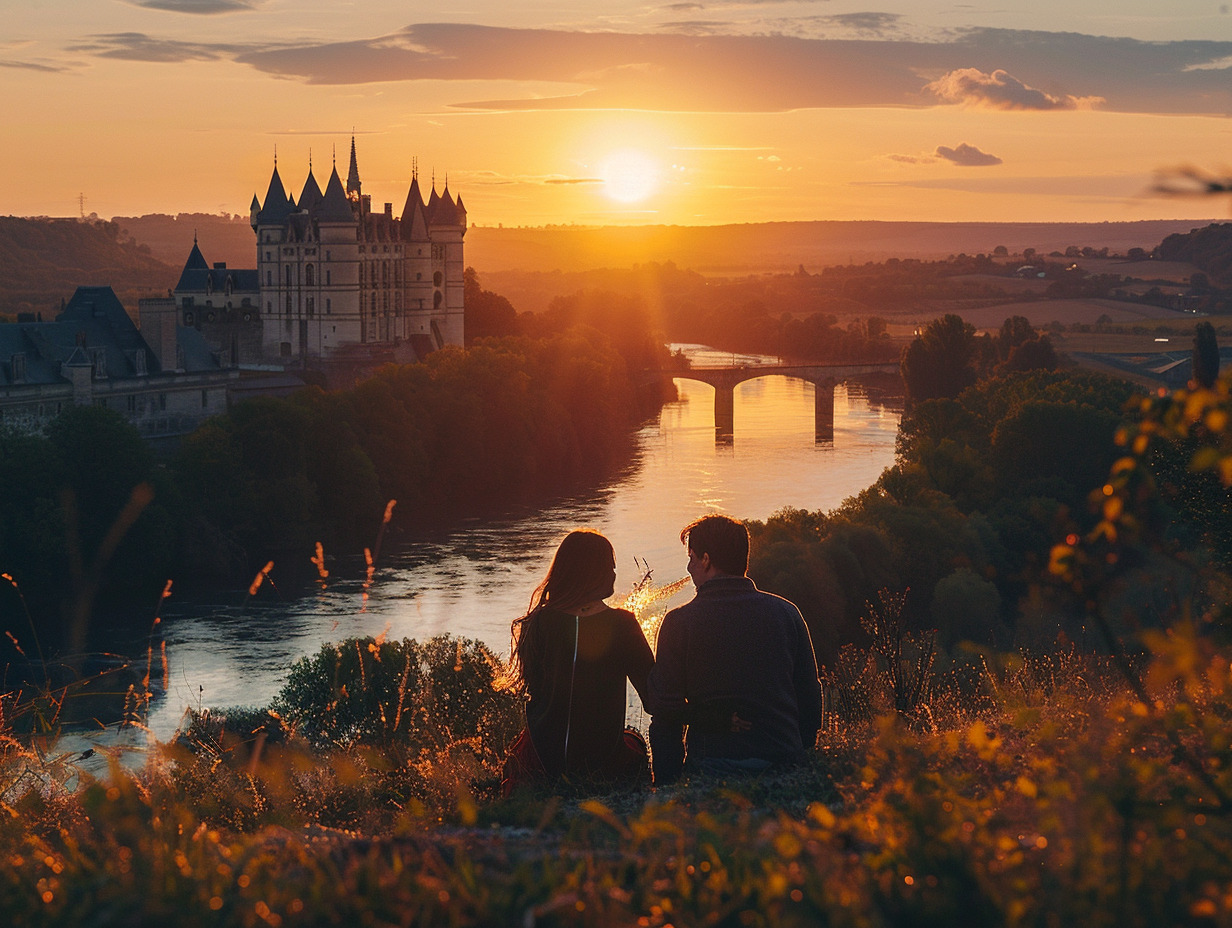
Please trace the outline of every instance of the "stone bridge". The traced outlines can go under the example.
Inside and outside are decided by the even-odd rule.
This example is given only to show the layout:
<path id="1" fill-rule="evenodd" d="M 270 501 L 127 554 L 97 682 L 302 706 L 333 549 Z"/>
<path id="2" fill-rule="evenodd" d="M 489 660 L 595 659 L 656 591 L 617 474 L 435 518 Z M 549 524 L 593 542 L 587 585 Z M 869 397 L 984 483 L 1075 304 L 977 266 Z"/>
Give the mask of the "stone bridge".
<path id="1" fill-rule="evenodd" d="M 734 434 L 734 390 L 737 385 L 746 381 L 773 375 L 793 377 L 815 385 L 815 438 L 817 442 L 832 441 L 834 436 L 834 416 L 833 389 L 837 383 L 871 374 L 898 374 L 900 365 L 892 363 L 750 365 L 722 367 L 694 367 L 682 370 L 663 370 L 655 373 L 665 379 L 686 379 L 705 383 L 716 389 L 714 410 L 716 441 L 730 442 Z"/>

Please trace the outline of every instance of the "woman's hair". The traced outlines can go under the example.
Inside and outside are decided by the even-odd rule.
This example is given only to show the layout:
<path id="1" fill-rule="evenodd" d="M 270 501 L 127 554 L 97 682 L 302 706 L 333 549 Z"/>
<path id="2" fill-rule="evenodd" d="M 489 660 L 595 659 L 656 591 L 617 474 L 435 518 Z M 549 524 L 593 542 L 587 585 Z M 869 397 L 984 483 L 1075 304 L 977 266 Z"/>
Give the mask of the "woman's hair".
<path id="1" fill-rule="evenodd" d="M 506 684 L 516 690 L 525 690 L 528 667 L 533 674 L 536 657 L 542 652 L 539 637 L 542 633 L 538 615 L 547 608 L 568 612 L 589 603 L 607 598 L 614 592 L 614 550 L 607 538 L 593 529 L 581 529 L 570 532 L 560 543 L 545 578 L 532 594 L 527 613 L 514 621 L 511 626 L 512 654 Z"/>

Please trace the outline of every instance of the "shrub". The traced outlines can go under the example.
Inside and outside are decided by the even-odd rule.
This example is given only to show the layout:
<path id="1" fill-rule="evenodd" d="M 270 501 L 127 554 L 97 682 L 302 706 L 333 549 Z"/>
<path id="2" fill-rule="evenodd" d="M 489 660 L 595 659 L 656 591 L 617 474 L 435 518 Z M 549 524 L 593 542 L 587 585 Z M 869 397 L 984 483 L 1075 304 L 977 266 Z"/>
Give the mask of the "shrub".
<path id="1" fill-rule="evenodd" d="M 351 638 L 338 644 L 325 644 L 315 655 L 298 660 L 271 708 L 315 747 L 348 747 L 356 744 L 403 749 L 411 756 L 440 751 L 459 743 L 467 744 L 484 766 L 498 762 L 521 725 L 520 702 L 511 694 L 494 686 L 501 672 L 501 663 L 480 641 L 439 635 L 421 645 L 411 638 L 388 642 L 382 637 Z"/>

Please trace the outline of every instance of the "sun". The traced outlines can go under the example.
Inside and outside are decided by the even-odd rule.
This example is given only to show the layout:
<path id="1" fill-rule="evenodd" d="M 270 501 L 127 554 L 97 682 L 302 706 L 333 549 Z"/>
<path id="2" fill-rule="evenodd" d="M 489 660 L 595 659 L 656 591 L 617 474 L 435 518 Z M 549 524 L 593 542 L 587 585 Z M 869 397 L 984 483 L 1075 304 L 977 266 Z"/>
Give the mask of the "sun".
<path id="1" fill-rule="evenodd" d="M 614 200 L 625 203 L 632 203 L 644 200 L 653 194 L 659 187 L 659 166 L 651 157 L 640 151 L 632 149 L 622 149 L 608 154 L 599 165 L 599 173 L 606 195 Z"/>

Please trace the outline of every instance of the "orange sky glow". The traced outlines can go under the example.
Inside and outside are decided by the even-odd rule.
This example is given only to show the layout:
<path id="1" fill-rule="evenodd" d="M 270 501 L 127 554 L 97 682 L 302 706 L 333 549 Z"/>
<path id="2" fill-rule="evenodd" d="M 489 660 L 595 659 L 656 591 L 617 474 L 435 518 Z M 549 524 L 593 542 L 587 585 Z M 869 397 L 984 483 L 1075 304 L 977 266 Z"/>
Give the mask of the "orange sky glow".
<path id="1" fill-rule="evenodd" d="M 1094 221 L 1229 215 L 1228 203 L 1153 196 L 1154 175 L 1186 165 L 1232 174 L 1232 12 L 1217 0 L 1093 0 L 1085 5 L 1042 0 L 1017 13 L 985 0 L 959 6 L 922 0 L 884 2 L 874 12 L 847 0 L 718 0 L 508 5 L 484 0 L 445 14 L 423 3 L 308 0 L 16 0 L 0 50 L 7 143 L 0 147 L 0 210 L 11 215 L 72 216 L 83 210 L 103 216 L 197 211 L 246 214 L 253 192 L 264 196 L 276 150 L 280 175 L 297 195 L 311 167 L 323 187 L 335 150 L 344 173 L 353 130 L 365 192 L 400 211 L 416 159 L 422 181 L 463 195 L 471 221 L 481 225 L 703 224 L 824 219 L 983 221 Z"/>

